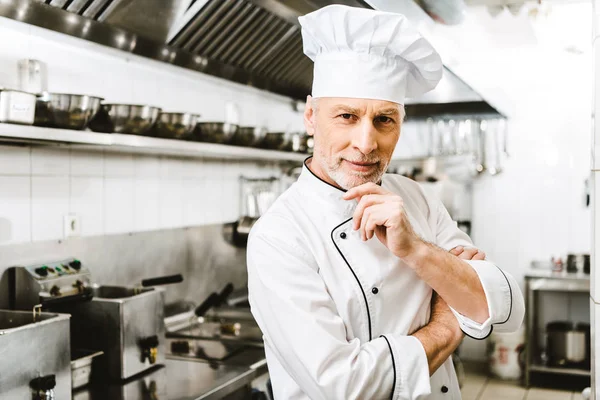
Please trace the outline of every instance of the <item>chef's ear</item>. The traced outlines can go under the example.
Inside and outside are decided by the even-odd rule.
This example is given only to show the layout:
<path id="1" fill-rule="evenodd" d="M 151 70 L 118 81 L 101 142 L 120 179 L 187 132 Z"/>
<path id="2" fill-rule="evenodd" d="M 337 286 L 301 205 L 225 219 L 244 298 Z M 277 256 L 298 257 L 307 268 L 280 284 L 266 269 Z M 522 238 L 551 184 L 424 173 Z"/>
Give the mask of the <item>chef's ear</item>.
<path id="1" fill-rule="evenodd" d="M 315 125 L 316 109 L 312 107 L 317 105 L 315 100 L 309 94 L 307 97 L 306 104 L 304 112 L 304 123 L 306 132 L 309 136 L 313 136 L 315 132 Z"/>

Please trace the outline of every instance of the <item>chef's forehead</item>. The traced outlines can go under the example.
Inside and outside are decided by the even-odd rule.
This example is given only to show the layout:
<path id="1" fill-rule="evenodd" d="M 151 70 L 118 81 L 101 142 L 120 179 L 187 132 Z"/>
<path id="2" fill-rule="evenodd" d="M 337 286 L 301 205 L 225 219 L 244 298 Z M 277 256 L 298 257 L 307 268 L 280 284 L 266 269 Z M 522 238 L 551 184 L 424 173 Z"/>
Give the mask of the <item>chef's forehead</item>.
<path id="1" fill-rule="evenodd" d="M 312 98 L 312 105 L 329 109 L 343 108 L 354 109 L 358 111 L 375 111 L 389 113 L 398 113 L 403 107 L 403 105 L 390 101 L 375 99 L 352 98 L 338 97 L 319 97 L 315 98 Z"/>

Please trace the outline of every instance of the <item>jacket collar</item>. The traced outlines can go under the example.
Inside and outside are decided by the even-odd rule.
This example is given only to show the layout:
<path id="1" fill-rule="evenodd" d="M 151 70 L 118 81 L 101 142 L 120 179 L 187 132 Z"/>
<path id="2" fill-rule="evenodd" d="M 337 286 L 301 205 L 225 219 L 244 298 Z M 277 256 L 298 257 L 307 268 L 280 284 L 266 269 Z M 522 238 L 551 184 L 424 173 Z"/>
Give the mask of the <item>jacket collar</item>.
<path id="1" fill-rule="evenodd" d="M 357 204 L 357 200 L 348 201 L 342 198 L 346 191 L 334 186 L 326 182 L 317 176 L 309 169 L 308 164 L 312 156 L 304 160 L 302 171 L 297 182 L 303 193 L 318 201 L 332 211 L 335 211 L 342 214 L 346 217 L 351 217 Z"/>

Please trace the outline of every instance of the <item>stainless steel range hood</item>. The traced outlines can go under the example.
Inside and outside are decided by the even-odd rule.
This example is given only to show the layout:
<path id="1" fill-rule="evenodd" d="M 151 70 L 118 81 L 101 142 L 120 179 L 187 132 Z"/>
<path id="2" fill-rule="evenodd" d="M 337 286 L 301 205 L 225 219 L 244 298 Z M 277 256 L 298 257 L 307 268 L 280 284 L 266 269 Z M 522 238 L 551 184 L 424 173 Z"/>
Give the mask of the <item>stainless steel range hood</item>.
<path id="1" fill-rule="evenodd" d="M 296 17 L 332 3 L 371 8 L 364 0 L 331 1 L 327 0 L 0 0 L 0 15 L 137 54 L 302 100 L 310 93 L 312 78 L 312 62 L 303 54 L 300 30 Z M 446 69 L 440 88 L 421 98 L 412 100 L 413 105 L 407 107 L 407 115 L 414 117 L 422 117 L 434 114 L 463 112 L 499 114 L 471 88 L 450 71 Z"/>

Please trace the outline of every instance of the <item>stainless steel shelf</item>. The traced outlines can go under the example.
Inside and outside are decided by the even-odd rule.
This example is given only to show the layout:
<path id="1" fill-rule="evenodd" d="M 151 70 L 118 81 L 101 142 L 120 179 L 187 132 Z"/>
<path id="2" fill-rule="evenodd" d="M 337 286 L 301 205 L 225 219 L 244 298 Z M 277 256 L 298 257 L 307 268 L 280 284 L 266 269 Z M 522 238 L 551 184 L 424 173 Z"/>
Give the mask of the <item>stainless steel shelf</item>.
<path id="1" fill-rule="evenodd" d="M 584 376 L 591 376 L 590 370 L 581 369 L 575 368 L 551 367 L 540 365 L 534 365 L 529 365 L 529 370 L 535 372 L 539 372 L 559 374 L 573 375 Z"/>
<path id="2" fill-rule="evenodd" d="M 301 162 L 308 156 L 303 154 L 208 143 L 204 143 L 121 134 L 110 134 L 20 125 L 0 123 L 0 142 L 5 142 L 29 144 L 66 146 L 70 148 L 86 150 L 104 150 L 109 151 L 200 158 L 248 160 L 276 162 Z"/>

